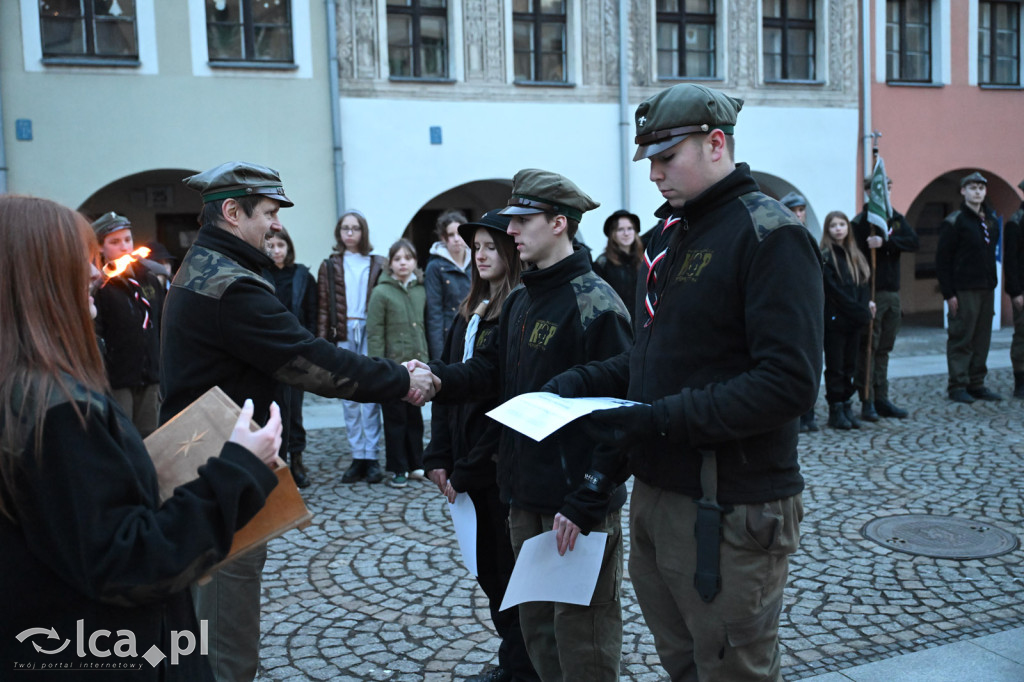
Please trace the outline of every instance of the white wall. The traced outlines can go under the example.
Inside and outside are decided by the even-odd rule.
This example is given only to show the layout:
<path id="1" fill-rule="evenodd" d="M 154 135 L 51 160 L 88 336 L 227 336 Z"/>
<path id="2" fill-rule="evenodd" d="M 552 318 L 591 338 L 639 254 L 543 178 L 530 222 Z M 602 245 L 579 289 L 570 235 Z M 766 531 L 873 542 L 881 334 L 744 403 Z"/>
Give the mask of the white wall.
<path id="1" fill-rule="evenodd" d="M 346 203 L 366 213 L 377 245 L 396 240 L 414 214 L 433 197 L 453 187 L 476 180 L 509 179 L 521 168 L 536 167 L 565 174 L 602 206 L 584 217 L 580 227 L 585 241 L 596 248 L 605 241 L 600 229 L 606 216 L 620 207 L 620 163 L 616 104 L 502 103 L 455 103 L 342 98 L 342 114 Z M 791 182 L 807 198 L 818 217 L 834 209 L 856 212 L 860 208 L 856 190 L 857 114 L 856 109 L 746 107 L 740 114 L 737 129 L 737 156 L 754 170 L 770 173 Z M 662 199 L 648 181 L 648 162 L 630 163 L 630 207 L 648 227 Z M 442 145 L 430 145 L 429 127 L 442 126 Z"/>

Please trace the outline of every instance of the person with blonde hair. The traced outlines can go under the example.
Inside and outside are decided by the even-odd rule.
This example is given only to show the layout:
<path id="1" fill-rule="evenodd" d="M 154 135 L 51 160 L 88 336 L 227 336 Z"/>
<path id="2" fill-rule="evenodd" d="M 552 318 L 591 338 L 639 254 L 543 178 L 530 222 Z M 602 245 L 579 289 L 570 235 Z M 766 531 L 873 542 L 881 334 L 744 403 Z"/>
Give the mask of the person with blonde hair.
<path id="1" fill-rule="evenodd" d="M 823 343 L 825 362 L 824 378 L 829 413 L 828 426 L 844 430 L 859 428 L 861 424 L 854 414 L 850 399 L 855 392 L 854 377 L 862 333 L 875 311 L 875 303 L 869 300 L 870 269 L 864 255 L 857 246 L 846 215 L 840 211 L 832 211 L 826 217 L 820 247 L 822 253 L 825 300 L 824 317 L 825 322 Z"/>
<path id="2" fill-rule="evenodd" d="M 0 623 L 0 661 L 49 664 L 57 673 L 31 669 L 25 680 L 70 679 L 68 670 L 106 663 L 124 631 L 132 633 L 135 651 L 144 654 L 154 646 L 163 651 L 177 633 L 201 634 L 187 587 L 227 554 L 235 532 L 257 513 L 278 481 L 270 469 L 276 465 L 282 423 L 275 405 L 263 429 L 248 431 L 254 403 L 247 400 L 229 442 L 199 470 L 197 479 L 178 487 L 170 499 L 160 503 L 157 475 L 139 432 L 111 396 L 90 315 L 90 247 L 96 248 L 92 230 L 80 214 L 46 199 L 8 195 L 0 197 L 0 364 L 0 547 L 0 580 L 15 598 L 7 600 Z M 125 680 L 213 680 L 208 658 L 197 651 L 121 674 Z M 82 623 L 89 633 L 108 632 L 83 658 L 71 646 L 50 652 L 60 643 L 38 637 L 19 641 L 18 634 L 44 624 L 63 639 L 71 638 Z M 4 679 L 18 679 L 18 670 L 7 669 Z"/>

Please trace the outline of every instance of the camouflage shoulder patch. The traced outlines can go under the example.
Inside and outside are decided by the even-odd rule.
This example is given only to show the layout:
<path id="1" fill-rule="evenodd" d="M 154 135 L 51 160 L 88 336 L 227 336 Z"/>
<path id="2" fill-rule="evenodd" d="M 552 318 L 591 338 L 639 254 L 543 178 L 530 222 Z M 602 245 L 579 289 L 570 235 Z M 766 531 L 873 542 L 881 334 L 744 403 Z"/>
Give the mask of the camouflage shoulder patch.
<path id="1" fill-rule="evenodd" d="M 229 286 L 239 280 L 249 280 L 270 291 L 274 291 L 273 285 L 262 277 L 245 268 L 233 260 L 220 253 L 195 244 L 190 250 L 174 278 L 172 286 L 186 289 L 200 295 L 216 299 L 221 298 Z"/>
<path id="2" fill-rule="evenodd" d="M 795 216 L 777 201 L 760 192 L 750 192 L 739 197 L 740 201 L 744 204 L 751 218 L 752 223 L 759 241 L 763 241 L 771 232 L 780 227 L 788 225 L 800 225 Z"/>
<path id="3" fill-rule="evenodd" d="M 943 223 L 947 223 L 951 226 L 955 224 L 958 219 L 961 212 L 959 209 L 957 209 L 944 218 Z"/>
<path id="4" fill-rule="evenodd" d="M 630 317 L 627 308 L 609 284 L 596 274 L 591 271 L 574 278 L 571 282 L 577 302 L 582 326 L 585 330 L 593 320 L 605 312 L 612 311 L 621 315 L 628 321 Z"/>

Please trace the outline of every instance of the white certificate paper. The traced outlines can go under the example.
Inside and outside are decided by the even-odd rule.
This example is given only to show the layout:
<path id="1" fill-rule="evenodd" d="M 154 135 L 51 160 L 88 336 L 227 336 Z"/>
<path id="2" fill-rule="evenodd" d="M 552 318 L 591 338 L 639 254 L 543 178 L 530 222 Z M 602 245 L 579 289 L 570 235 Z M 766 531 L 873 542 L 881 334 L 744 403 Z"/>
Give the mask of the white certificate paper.
<path id="1" fill-rule="evenodd" d="M 573 398 L 562 398 L 552 393 L 540 392 L 532 392 L 518 395 L 486 413 L 491 418 L 539 442 L 555 431 L 578 418 L 599 410 L 639 404 L 635 402 L 622 399 L 601 397 Z"/>
<path id="2" fill-rule="evenodd" d="M 474 505 L 468 493 L 456 493 L 455 503 L 449 503 L 449 510 L 451 514 L 456 536 L 465 566 L 473 576 L 478 576 L 477 557 L 477 519 Z"/>
<path id="3" fill-rule="evenodd" d="M 578 535 L 574 549 L 560 556 L 557 549 L 556 531 L 552 530 L 531 538 L 523 543 L 499 611 L 521 603 L 535 601 L 546 601 L 585 605 L 590 604 L 599 574 L 608 534 L 604 532 L 592 532 L 588 535 Z"/>

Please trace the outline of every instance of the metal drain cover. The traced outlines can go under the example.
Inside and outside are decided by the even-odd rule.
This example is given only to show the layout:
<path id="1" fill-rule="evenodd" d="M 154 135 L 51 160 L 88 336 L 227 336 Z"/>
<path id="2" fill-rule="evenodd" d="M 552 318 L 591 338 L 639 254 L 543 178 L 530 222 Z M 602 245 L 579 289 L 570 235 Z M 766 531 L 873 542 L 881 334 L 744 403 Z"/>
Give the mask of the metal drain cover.
<path id="1" fill-rule="evenodd" d="M 875 519 L 865 524 L 861 531 L 866 538 L 897 551 L 929 557 L 962 560 L 996 556 L 1010 552 L 1018 547 L 1019 541 L 1015 535 L 985 523 L 955 517 L 912 514 Z"/>

